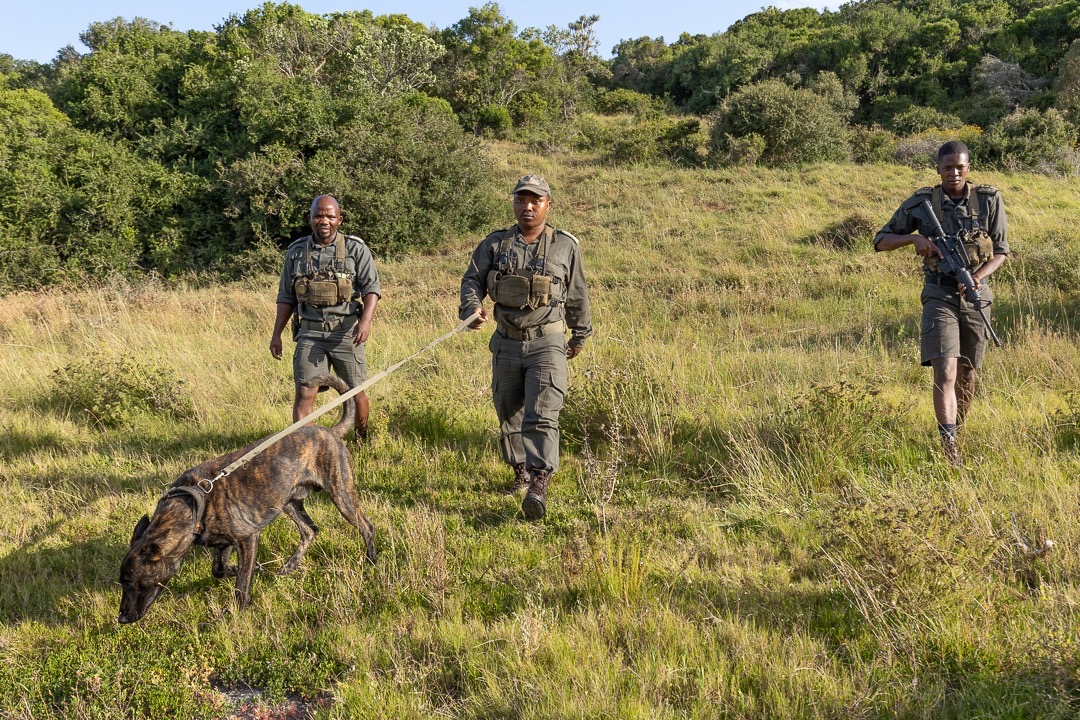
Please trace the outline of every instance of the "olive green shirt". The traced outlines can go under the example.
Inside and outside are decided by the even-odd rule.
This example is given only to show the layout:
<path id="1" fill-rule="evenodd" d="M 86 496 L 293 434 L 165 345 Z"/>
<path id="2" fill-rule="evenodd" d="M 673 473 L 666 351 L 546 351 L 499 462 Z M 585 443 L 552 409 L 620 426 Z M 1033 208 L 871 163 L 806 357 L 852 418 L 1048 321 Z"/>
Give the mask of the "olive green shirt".
<path id="1" fill-rule="evenodd" d="M 916 233 L 933 238 L 935 231 L 933 223 L 922 201 L 931 202 L 933 188 L 927 187 L 917 191 L 900 206 L 891 218 L 874 237 L 874 249 L 885 234 L 906 235 Z M 975 194 L 980 206 L 978 210 L 978 226 L 991 236 L 994 255 L 1008 255 L 1010 251 L 1007 238 L 1007 222 L 1003 199 L 997 189 L 988 185 L 978 185 Z M 961 199 L 954 201 L 946 193 L 942 193 L 942 228 L 948 236 L 973 229 L 974 221 L 968 203 L 969 194 L 966 186 Z M 926 259 L 924 259 L 924 273 L 933 273 Z"/>
<path id="2" fill-rule="evenodd" d="M 372 292 L 382 298 L 380 284 L 372 253 L 362 239 L 339 232 L 334 241 L 324 246 L 316 244 L 309 235 L 292 242 L 286 252 L 276 303 L 298 305 L 298 301 L 294 289 L 296 280 L 303 276 L 333 278 L 337 247 L 338 242 L 346 242 L 345 272 L 352 275 L 353 292 L 349 300 L 335 306 L 317 307 L 308 303 L 299 303 L 297 310 L 301 319 L 322 322 L 357 314 L 362 310 L 362 298 Z M 310 268 L 307 260 L 310 247 Z"/>
<path id="3" fill-rule="evenodd" d="M 535 242 L 526 244 L 516 224 L 512 229 L 515 235 L 507 260 L 512 269 L 533 269 L 537 272 L 552 276 L 551 305 L 534 308 L 511 308 L 495 303 L 494 316 L 496 322 L 518 330 L 524 330 L 564 320 L 571 333 L 570 344 L 581 345 L 593 332 L 585 271 L 579 242 L 570 234 L 547 225 Z M 499 268 L 498 252 L 507 230 L 500 230 L 490 234 L 477 246 L 461 282 L 459 316 L 463 320 L 482 304 L 490 289 L 487 285 L 489 272 Z M 537 267 L 537 261 L 546 236 L 548 247 L 543 267 Z"/>

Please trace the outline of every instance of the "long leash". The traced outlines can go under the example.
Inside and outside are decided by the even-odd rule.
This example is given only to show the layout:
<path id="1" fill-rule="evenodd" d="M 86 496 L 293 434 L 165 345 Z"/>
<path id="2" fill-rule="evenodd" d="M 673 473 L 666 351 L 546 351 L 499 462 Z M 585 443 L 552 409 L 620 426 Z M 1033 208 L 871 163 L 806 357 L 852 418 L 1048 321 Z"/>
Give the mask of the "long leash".
<path id="1" fill-rule="evenodd" d="M 200 479 L 197 484 L 208 494 L 216 481 L 231 474 L 269 447 L 285 437 L 308 424 L 394 372 L 407 362 L 422 354 L 468 328 L 480 315 L 479 310 L 460 323 L 452 330 L 434 340 L 405 358 L 386 368 L 357 386 L 342 394 L 335 399 L 281 431 L 271 436 L 241 457 L 226 467 L 213 479 Z"/>

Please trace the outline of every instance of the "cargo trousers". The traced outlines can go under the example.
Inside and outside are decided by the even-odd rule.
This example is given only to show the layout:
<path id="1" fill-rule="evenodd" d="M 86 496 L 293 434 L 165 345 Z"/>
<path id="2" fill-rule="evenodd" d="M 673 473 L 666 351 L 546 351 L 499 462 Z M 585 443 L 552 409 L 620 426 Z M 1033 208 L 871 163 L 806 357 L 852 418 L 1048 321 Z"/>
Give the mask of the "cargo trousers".
<path id="1" fill-rule="evenodd" d="M 564 405 L 568 383 L 567 372 L 566 340 L 563 334 L 551 334 L 531 340 L 513 340 L 496 331 L 488 342 L 492 356 L 492 386 L 493 400 L 500 426 L 500 447 L 504 461 L 512 466 L 524 463 L 527 470 L 555 473 L 559 466 L 559 415 Z"/>

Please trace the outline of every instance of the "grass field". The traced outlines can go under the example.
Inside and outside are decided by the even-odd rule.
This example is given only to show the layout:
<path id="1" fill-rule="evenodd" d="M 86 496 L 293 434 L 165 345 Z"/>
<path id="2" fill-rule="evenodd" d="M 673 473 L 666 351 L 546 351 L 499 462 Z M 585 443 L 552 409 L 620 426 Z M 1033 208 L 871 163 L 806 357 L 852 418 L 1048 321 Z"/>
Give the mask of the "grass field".
<path id="1" fill-rule="evenodd" d="M 298 575 L 275 575 L 297 540 L 292 524 L 278 519 L 263 535 L 251 606 L 241 612 L 231 605 L 232 583 L 213 580 L 206 551 L 193 550 L 144 621 L 117 626 L 119 565 L 135 523 L 183 469 L 289 425 L 292 369 L 267 353 L 276 278 L 226 286 L 125 284 L 0 298 L 0 718 L 1072 718 L 1080 714 L 1080 601 L 1078 323 L 1080 181 L 973 171 L 972 180 L 999 185 L 1007 202 L 1013 257 L 995 278 L 994 321 L 1006 347 L 990 350 L 964 438 L 965 469 L 952 471 L 939 454 L 927 370 L 917 364 L 919 264 L 910 251 L 874 255 L 871 235 L 914 188 L 935 182 L 933 170 L 842 165 L 801 170 L 617 168 L 576 157 L 538 158 L 508 143 L 492 148 L 506 186 L 526 171 L 543 172 L 554 187 L 553 222 L 582 239 L 597 333 L 571 365 L 571 391 L 563 417 L 563 467 L 555 477 L 544 522 L 527 523 L 516 501 L 497 492 L 510 476 L 498 460 L 485 331 L 456 336 L 372 389 L 373 439 L 352 449 L 362 507 L 376 526 L 379 562 L 365 566 L 362 540 L 322 495 L 306 503 L 321 532 Z M 367 358 L 374 373 L 455 326 L 459 276 L 478 237 L 453 239 L 441 254 L 380 260 L 383 290 Z M 103 390 L 120 390 L 159 409 L 93 403 Z"/>

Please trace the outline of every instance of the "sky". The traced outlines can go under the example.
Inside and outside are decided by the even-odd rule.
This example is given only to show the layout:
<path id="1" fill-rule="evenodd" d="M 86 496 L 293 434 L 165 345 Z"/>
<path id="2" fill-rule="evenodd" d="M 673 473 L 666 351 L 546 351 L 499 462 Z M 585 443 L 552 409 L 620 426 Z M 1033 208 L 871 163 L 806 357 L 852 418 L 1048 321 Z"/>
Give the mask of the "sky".
<path id="1" fill-rule="evenodd" d="M 121 17 L 127 20 L 142 17 L 179 30 L 211 30 L 232 14 L 239 14 L 262 4 L 262 0 L 184 0 L 169 3 L 129 0 L 5 0 L 0 6 L 0 51 L 19 59 L 49 62 L 62 47 L 71 44 L 78 52 L 87 52 L 78 37 L 91 23 Z M 647 36 L 664 38 L 669 44 L 676 41 L 682 32 L 709 34 L 724 31 L 734 22 L 769 5 L 781 8 L 810 7 L 835 9 L 842 3 L 802 2 L 795 0 L 676 0 L 672 3 L 653 0 L 499 0 L 501 12 L 521 29 L 528 27 L 545 28 L 550 25 L 562 27 L 584 15 L 599 15 L 596 31 L 600 43 L 599 54 L 606 59 L 619 41 Z M 400 13 L 422 24 L 446 28 L 468 15 L 469 8 L 483 6 L 484 0 L 292 0 L 295 4 L 314 14 L 366 9 L 377 15 Z"/>

